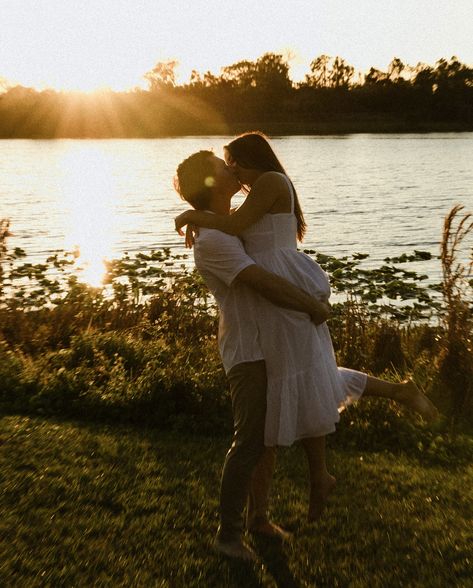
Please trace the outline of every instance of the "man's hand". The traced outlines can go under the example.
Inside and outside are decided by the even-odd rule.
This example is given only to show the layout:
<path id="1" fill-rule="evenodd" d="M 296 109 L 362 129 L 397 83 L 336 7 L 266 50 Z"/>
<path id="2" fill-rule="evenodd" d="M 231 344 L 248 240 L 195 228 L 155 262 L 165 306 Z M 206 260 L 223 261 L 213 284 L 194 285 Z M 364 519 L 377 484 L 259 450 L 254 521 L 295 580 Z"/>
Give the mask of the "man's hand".
<path id="1" fill-rule="evenodd" d="M 185 236 L 185 244 L 186 248 L 192 249 L 193 246 L 195 242 L 195 236 L 196 238 L 199 234 L 199 227 L 191 224 L 187 224 Z"/>
<path id="2" fill-rule="evenodd" d="M 312 322 L 316 325 L 321 324 L 327 320 L 330 314 L 330 306 L 326 298 L 319 300 L 280 276 L 267 271 L 256 264 L 245 267 L 237 276 L 236 279 L 253 289 L 274 304 L 281 307 L 308 314 Z"/>
<path id="3" fill-rule="evenodd" d="M 314 306 L 314 311 L 310 313 L 311 320 L 315 325 L 319 325 L 325 322 L 330 316 L 331 312 L 331 308 L 329 302 L 317 302 Z"/>
<path id="4" fill-rule="evenodd" d="M 185 236 L 185 232 L 181 228 L 188 224 L 189 221 L 188 216 L 188 212 L 190 211 L 186 211 L 175 217 L 175 229 L 181 236 Z"/>

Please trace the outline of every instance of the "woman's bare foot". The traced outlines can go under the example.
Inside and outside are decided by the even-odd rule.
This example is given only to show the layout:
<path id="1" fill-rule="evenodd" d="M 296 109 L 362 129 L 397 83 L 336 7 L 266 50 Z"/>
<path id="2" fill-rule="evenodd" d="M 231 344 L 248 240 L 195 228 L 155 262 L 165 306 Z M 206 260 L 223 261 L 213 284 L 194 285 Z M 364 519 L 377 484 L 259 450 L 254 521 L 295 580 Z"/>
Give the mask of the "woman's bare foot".
<path id="1" fill-rule="evenodd" d="M 421 391 L 411 379 L 402 383 L 401 385 L 396 399 L 410 410 L 417 413 L 427 422 L 431 422 L 439 418 L 439 411 L 435 406 Z"/>
<path id="2" fill-rule="evenodd" d="M 311 484 L 310 499 L 309 505 L 308 520 L 310 522 L 314 522 L 320 518 L 325 507 L 329 496 L 334 489 L 336 484 L 336 479 L 332 475 L 328 474 L 327 475 L 322 482 L 315 484 Z"/>

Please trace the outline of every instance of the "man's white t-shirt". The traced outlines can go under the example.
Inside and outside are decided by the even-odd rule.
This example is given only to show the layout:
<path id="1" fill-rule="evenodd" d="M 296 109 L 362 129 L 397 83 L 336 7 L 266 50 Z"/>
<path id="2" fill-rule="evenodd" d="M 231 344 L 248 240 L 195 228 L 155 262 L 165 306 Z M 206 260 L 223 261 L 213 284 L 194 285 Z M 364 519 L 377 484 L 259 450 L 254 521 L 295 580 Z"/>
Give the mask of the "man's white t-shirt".
<path id="1" fill-rule="evenodd" d="M 220 311 L 218 339 L 219 349 L 226 374 L 233 367 L 240 363 L 264 360 L 259 341 L 259 336 L 256 319 L 256 311 L 257 305 L 255 299 L 258 295 L 249 288 L 235 279 L 242 270 L 251 265 L 255 264 L 254 260 L 247 255 L 239 238 L 213 229 L 199 228 L 199 236 L 195 239 L 194 252 L 195 265 L 202 276 L 207 286 L 214 296 Z"/>

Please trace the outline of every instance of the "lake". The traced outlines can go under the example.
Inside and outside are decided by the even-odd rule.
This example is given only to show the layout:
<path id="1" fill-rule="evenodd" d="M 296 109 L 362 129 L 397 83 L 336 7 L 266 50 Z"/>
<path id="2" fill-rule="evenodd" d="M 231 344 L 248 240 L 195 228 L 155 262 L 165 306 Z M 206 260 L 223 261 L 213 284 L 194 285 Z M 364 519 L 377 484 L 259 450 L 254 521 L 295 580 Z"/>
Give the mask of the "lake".
<path id="1" fill-rule="evenodd" d="M 82 261 L 88 265 L 87 279 L 96 285 L 104 274 L 103 259 L 117 257 L 125 251 L 134 252 L 166 247 L 183 253 L 183 241 L 174 231 L 172 219 L 186 208 L 173 189 L 172 180 L 176 167 L 181 160 L 196 150 L 212 148 L 218 156 L 231 137 L 203 137 L 140 140 L 0 140 L 0 218 L 9 218 L 14 235 L 9 241 L 10 246 L 25 249 L 31 261 L 41 261 L 54 250 L 78 248 Z M 329 255 L 341 256 L 357 252 L 369 253 L 371 265 L 379 265 L 384 258 L 419 249 L 437 254 L 444 216 L 455 203 L 463 203 L 468 211 L 473 211 L 473 133 L 447 133 L 441 134 L 315 136 L 274 137 L 272 144 L 296 186 L 308 226 L 304 247 L 312 248 Z M 438 259 L 421 265 L 433 280 L 439 273 Z"/>

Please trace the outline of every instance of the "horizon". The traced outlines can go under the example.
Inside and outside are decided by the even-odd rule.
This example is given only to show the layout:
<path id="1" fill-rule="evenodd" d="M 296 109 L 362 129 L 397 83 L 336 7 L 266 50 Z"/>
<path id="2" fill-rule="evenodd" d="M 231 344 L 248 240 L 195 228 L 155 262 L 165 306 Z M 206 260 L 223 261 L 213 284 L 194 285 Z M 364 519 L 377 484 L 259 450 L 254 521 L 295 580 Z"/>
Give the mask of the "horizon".
<path id="1" fill-rule="evenodd" d="M 101 87 L 86 89 L 70 88 L 61 88 L 50 86 L 40 87 L 13 82 L 0 75 L 0 94 L 7 91 L 18 87 L 38 92 L 49 91 L 66 94 L 85 96 L 98 96 L 109 93 L 123 93 L 150 90 L 149 83 L 146 79 L 147 70 L 140 78 L 143 83 L 131 87 L 123 88 Z M 470 69 L 473 65 L 465 62 L 455 54 L 451 56 L 442 56 L 434 63 L 418 62 L 414 65 L 403 61 L 404 69 L 398 76 L 410 81 L 416 67 L 423 66 L 435 68 L 442 60 L 449 62 L 454 59 Z M 306 81 L 306 75 L 310 75 L 310 62 L 299 80 L 293 77 L 289 59 L 284 55 L 273 52 L 267 52 L 252 60 L 240 60 L 255 63 L 266 54 L 281 55 L 289 67 L 288 75 L 291 82 L 295 87 Z M 157 61 L 155 65 L 175 62 L 176 83 L 171 85 L 177 87 L 182 87 L 191 84 L 191 76 L 184 80 L 179 74 L 179 62 L 175 60 L 166 60 L 161 62 Z M 364 78 L 374 66 L 370 66 L 364 71 L 355 69 L 350 86 L 363 85 L 365 82 Z M 194 68 L 190 71 L 202 76 L 209 72 L 217 77 L 222 74 L 225 68 L 235 65 L 237 62 L 220 66 L 217 72 L 201 71 Z M 394 55 L 385 68 L 375 69 L 386 74 L 393 60 L 400 59 Z M 335 58 L 341 58 L 346 64 L 351 65 L 342 55 L 334 56 L 328 56 L 332 62 Z M 314 56 L 314 59 L 323 56 Z"/>
<path id="2" fill-rule="evenodd" d="M 178 60 L 177 79 L 179 86 L 188 82 L 192 68 L 202 74 L 209 72 L 217 76 L 222 68 L 243 60 L 254 61 L 265 53 L 282 54 L 289 62 L 291 79 L 296 83 L 304 79 L 311 61 L 322 54 L 341 57 L 357 71 L 365 75 L 371 66 L 384 72 L 394 57 L 413 67 L 420 63 L 431 65 L 453 56 L 466 65 L 473 65 L 473 49 L 469 27 L 473 19 L 473 4 L 467 0 L 460 0 L 453 6 L 434 0 L 418 0 L 414 8 L 409 0 L 399 0 L 395 6 L 386 1 L 357 0 L 347 6 L 342 0 L 320 1 L 296 0 L 284 6 L 270 0 L 263 0 L 256 6 L 247 0 L 241 0 L 238 5 L 223 4 L 215 0 L 198 0 L 191 5 L 179 0 L 172 5 L 160 0 L 103 0 L 99 2 L 85 0 L 79 5 L 71 0 L 26 0 L 20 5 L 14 0 L 2 0 L 2 12 L 0 58 L 0 82 L 43 90 L 93 92 L 103 90 L 124 91 L 146 86 L 143 76 L 159 62 Z"/>

